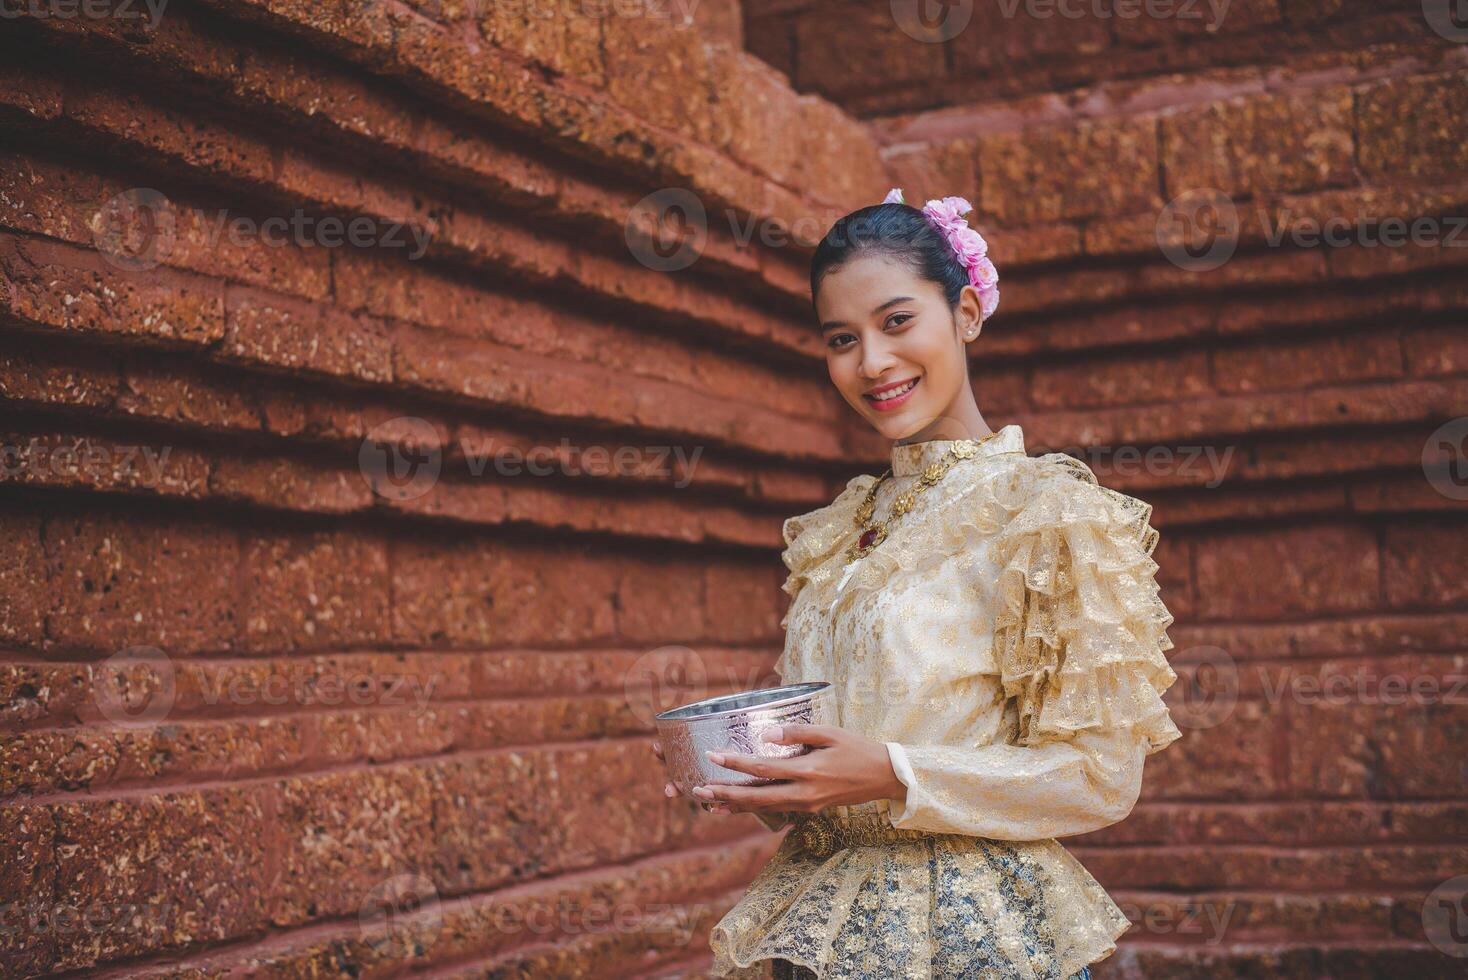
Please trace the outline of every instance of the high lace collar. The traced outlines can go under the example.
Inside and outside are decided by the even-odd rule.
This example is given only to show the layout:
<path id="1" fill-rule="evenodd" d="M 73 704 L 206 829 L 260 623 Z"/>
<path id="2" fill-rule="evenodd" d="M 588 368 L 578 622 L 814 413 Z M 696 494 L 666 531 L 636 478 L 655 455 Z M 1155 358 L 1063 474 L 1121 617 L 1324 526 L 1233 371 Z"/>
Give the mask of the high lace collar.
<path id="1" fill-rule="evenodd" d="M 894 478 L 919 474 L 930 465 L 939 461 L 949 449 L 958 442 L 975 440 L 930 440 L 921 442 L 892 445 L 890 463 Z M 978 447 L 977 457 L 1012 452 L 1025 453 L 1023 430 L 1018 424 L 1011 423 L 996 431 L 995 435 Z"/>

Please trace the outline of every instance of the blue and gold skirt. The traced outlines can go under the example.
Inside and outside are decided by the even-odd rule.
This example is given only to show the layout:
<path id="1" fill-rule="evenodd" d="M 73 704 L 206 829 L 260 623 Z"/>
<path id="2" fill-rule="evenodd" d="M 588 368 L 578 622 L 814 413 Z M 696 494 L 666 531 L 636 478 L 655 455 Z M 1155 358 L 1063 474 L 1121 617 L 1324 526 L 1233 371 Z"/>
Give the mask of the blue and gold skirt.
<path id="1" fill-rule="evenodd" d="M 817 974 L 808 968 L 791 962 L 787 960 L 778 958 L 771 961 L 773 968 L 773 980 L 817 980 Z M 1091 980 L 1091 972 L 1088 966 L 1071 976 L 1070 980 Z"/>

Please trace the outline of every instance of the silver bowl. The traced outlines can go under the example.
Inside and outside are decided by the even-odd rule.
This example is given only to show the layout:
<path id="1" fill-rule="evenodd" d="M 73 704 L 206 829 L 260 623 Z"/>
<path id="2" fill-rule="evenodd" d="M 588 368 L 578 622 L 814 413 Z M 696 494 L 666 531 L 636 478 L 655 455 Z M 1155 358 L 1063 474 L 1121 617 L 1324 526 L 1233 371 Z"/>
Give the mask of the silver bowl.
<path id="1" fill-rule="evenodd" d="M 763 785 L 777 781 L 726 768 L 710 761 L 704 753 L 709 750 L 773 758 L 792 758 L 812 751 L 809 745 L 764 742 L 763 733 L 770 728 L 790 724 L 835 725 L 834 694 L 829 682 L 814 681 L 716 696 L 656 714 L 655 721 L 669 778 L 683 795 L 693 798 L 692 788 L 712 782 L 737 785 Z"/>

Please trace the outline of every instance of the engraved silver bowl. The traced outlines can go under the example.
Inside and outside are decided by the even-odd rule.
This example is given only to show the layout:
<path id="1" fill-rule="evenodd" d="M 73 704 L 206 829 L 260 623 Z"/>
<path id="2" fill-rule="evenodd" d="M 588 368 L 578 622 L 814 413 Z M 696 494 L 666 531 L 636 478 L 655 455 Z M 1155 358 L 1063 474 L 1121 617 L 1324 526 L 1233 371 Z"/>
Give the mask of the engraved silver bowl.
<path id="1" fill-rule="evenodd" d="M 770 728 L 787 724 L 835 725 L 834 694 L 829 682 L 813 681 L 717 696 L 665 711 L 654 716 L 669 779 L 683 795 L 694 799 L 692 788 L 712 782 L 737 785 L 764 785 L 775 781 L 716 765 L 704 755 L 708 749 L 770 758 L 792 758 L 811 751 L 811 746 L 800 744 L 775 744 L 763 740 L 763 733 Z"/>

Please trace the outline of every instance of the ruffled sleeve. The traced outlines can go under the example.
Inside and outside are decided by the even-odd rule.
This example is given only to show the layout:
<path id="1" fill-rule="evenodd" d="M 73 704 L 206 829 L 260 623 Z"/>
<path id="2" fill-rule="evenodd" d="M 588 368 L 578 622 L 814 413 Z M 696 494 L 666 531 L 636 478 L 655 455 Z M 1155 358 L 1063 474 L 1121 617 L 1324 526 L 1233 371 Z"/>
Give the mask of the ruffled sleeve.
<path id="1" fill-rule="evenodd" d="M 908 790 L 905 803 L 890 801 L 889 819 L 895 827 L 1028 841 L 1086 833 L 1125 819 L 1139 797 L 1144 759 L 1181 737 L 1161 696 L 1176 678 L 1163 653 L 1174 646 L 1165 631 L 1174 619 L 1159 597 L 1153 553 L 1159 533 L 1149 525 L 1151 505 L 1099 485 L 1089 467 L 1061 453 L 1029 459 L 1006 477 L 1007 485 L 995 496 L 1012 512 L 990 541 L 992 563 L 976 566 L 998 576 L 992 588 L 992 661 L 1012 725 L 1012 739 L 972 749 L 961 745 L 886 743 L 895 773 Z"/>
<path id="2" fill-rule="evenodd" d="M 781 589 L 794 601 L 803 588 L 822 574 L 832 574 L 835 566 L 825 561 L 851 532 L 856 511 L 877 478 L 864 474 L 853 477 L 831 503 L 813 511 L 786 519 L 782 526 L 782 534 L 786 547 L 782 554 L 782 559 L 789 573 Z M 788 611 L 780 627 L 785 628 L 788 622 Z"/>

